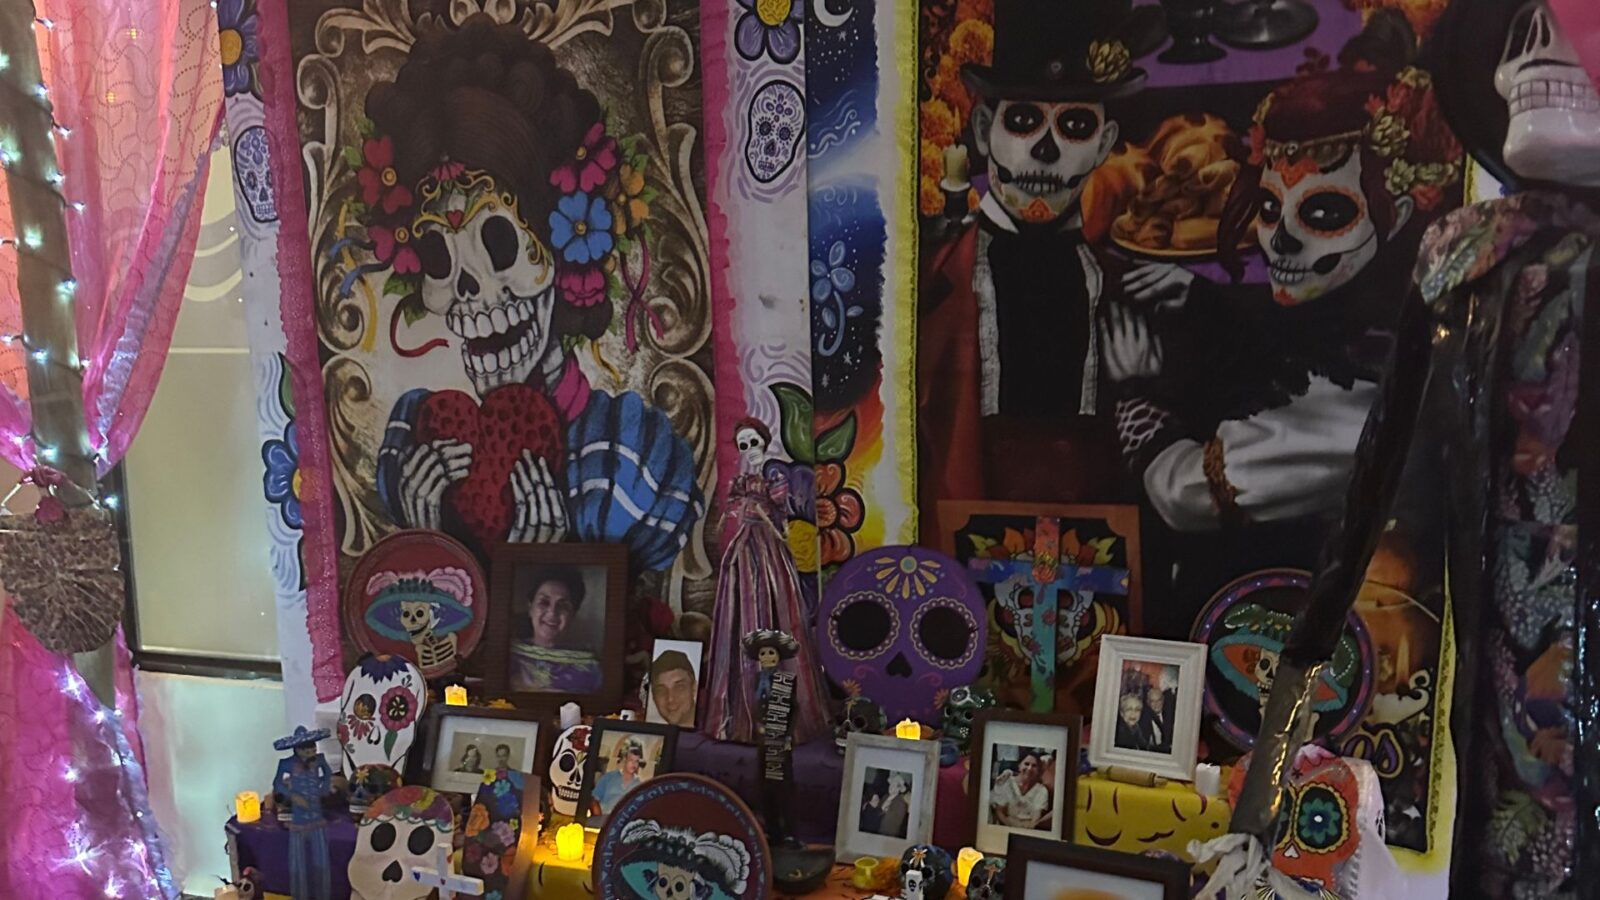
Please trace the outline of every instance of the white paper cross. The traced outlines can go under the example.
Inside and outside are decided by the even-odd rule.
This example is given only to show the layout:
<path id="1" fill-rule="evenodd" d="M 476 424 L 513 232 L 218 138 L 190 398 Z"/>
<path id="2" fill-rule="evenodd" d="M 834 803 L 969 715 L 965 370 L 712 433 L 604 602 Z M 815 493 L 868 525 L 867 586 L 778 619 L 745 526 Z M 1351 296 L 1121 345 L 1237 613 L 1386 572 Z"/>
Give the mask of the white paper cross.
<path id="1" fill-rule="evenodd" d="M 453 900 L 458 891 L 466 896 L 482 896 L 485 888 L 482 879 L 452 874 L 448 853 L 443 846 L 438 846 L 436 853 L 436 864 L 434 868 L 413 867 L 410 872 L 414 880 L 421 884 L 439 888 L 439 900 Z"/>

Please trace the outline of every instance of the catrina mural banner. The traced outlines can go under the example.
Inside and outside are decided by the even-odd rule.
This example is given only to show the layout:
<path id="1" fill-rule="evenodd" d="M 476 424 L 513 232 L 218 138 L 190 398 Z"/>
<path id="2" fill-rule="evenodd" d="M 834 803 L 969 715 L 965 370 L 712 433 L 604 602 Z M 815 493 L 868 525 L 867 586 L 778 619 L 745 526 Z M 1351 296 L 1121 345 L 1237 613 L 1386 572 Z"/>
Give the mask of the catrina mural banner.
<path id="1" fill-rule="evenodd" d="M 918 492 L 924 543 L 944 530 L 935 519 L 939 500 L 1142 504 L 1145 631 L 1161 637 L 1186 637 L 1209 598 L 1238 578 L 1264 569 L 1313 569 L 1327 520 L 1339 513 L 1357 442 L 1377 389 L 1423 231 L 1462 199 L 1462 150 L 1437 111 L 1425 44 L 1447 0 L 1285 0 L 1257 19 L 1254 4 L 1218 5 L 1216 15 L 1194 15 L 1194 4 L 1121 0 L 920 0 L 917 365 Z M 1426 855 L 1436 849 L 1448 747 L 1437 737 L 1446 655 L 1435 537 L 1402 514 L 1362 615 L 1377 639 L 1373 709 L 1338 749 L 1373 760 L 1385 793 L 1390 844 Z"/>
<path id="2" fill-rule="evenodd" d="M 310 225 L 312 308 L 284 312 L 316 321 L 316 361 L 324 393 L 342 573 L 382 535 L 399 528 L 442 529 L 482 557 L 498 542 L 577 540 L 626 544 L 633 573 L 674 572 L 694 584 L 714 573 L 715 536 L 706 527 L 713 474 L 714 418 L 699 78 L 695 62 L 699 8 L 680 0 L 294 0 L 289 11 Z"/>

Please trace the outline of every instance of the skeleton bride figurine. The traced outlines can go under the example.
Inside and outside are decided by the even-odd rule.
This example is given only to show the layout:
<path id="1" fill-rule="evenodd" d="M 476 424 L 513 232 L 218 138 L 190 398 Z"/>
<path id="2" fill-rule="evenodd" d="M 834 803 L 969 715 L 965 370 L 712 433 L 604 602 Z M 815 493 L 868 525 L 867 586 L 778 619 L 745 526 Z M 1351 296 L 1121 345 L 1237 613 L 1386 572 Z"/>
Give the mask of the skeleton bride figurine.
<path id="1" fill-rule="evenodd" d="M 1440 26 L 1436 83 L 1447 118 L 1471 153 L 1511 189 L 1509 195 L 1460 210 L 1433 228 L 1424 243 L 1413 297 L 1402 323 L 1397 360 L 1365 436 L 1342 529 L 1330 542 L 1310 602 L 1284 649 L 1255 756 L 1266 764 L 1252 768 L 1232 821 L 1234 831 L 1266 836 L 1277 816 L 1286 762 L 1294 760 L 1294 720 L 1357 592 L 1395 496 L 1436 480 L 1447 499 L 1449 583 L 1456 641 L 1452 738 L 1459 763 L 1451 883 L 1453 894 L 1495 897 L 1600 897 L 1600 745 L 1600 652 L 1600 545 L 1600 443 L 1600 317 L 1585 306 L 1600 290 L 1600 96 L 1573 47 L 1584 37 L 1562 27 L 1589 12 L 1585 3 L 1480 0 L 1452 4 Z"/>

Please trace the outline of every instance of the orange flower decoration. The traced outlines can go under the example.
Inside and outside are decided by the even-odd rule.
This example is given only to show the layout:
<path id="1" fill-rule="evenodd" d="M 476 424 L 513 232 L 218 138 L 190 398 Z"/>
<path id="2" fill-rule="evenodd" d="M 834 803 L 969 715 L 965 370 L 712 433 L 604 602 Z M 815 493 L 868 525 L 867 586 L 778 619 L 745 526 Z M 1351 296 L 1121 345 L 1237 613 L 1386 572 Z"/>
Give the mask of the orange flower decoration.
<path id="1" fill-rule="evenodd" d="M 992 58 L 994 43 L 994 29 L 989 22 L 978 20 L 967 20 L 959 23 L 951 33 L 949 44 L 952 57 L 959 63 L 971 63 L 988 64 Z"/>
<path id="2" fill-rule="evenodd" d="M 944 194 L 939 184 L 939 179 L 935 176 L 923 175 L 920 180 L 918 205 L 920 213 L 925 216 L 936 216 L 943 212 L 945 205 Z"/>
<path id="3" fill-rule="evenodd" d="M 921 117 L 921 136 L 923 140 L 941 148 L 955 144 L 961 131 L 961 122 L 950 105 L 939 99 L 932 99 L 923 102 L 920 107 Z"/>
<path id="4" fill-rule="evenodd" d="M 465 829 L 465 836 L 472 837 L 486 830 L 489 825 L 488 812 L 485 806 L 475 804 L 471 809 Z"/>
<path id="5" fill-rule="evenodd" d="M 864 516 L 864 503 L 858 491 L 845 485 L 845 467 L 840 463 L 817 463 L 816 470 L 816 484 L 817 488 L 816 513 L 822 564 L 827 565 L 845 562 L 854 556 L 855 548 L 853 535 L 861 526 Z"/>

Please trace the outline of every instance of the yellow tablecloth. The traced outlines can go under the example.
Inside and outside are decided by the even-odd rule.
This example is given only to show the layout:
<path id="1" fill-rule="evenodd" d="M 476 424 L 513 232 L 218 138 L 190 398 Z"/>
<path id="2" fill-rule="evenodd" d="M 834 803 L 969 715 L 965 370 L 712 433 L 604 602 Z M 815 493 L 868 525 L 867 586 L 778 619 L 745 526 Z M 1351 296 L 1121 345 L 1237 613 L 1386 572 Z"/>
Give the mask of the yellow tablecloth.
<path id="1" fill-rule="evenodd" d="M 1115 782 L 1095 773 L 1078 778 L 1076 812 L 1074 817 L 1073 842 L 1087 846 L 1096 846 L 1134 854 L 1155 850 L 1166 851 L 1192 862 L 1186 848 L 1191 840 L 1208 840 L 1226 833 L 1231 819 L 1231 806 L 1223 799 L 1201 797 L 1190 783 L 1170 782 L 1153 788 Z"/>

